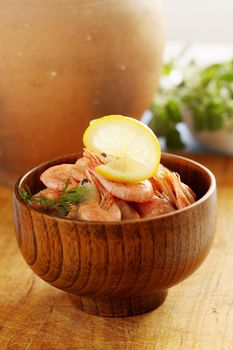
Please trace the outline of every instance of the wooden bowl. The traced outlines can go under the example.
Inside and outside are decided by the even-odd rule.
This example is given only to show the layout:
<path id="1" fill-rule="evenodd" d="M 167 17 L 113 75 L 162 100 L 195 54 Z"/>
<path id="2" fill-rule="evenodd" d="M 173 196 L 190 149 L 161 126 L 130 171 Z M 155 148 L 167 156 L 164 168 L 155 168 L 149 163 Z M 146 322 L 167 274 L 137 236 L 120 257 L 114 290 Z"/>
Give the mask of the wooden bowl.
<path id="1" fill-rule="evenodd" d="M 122 221 L 109 223 L 80 221 L 56 217 L 43 213 L 25 204 L 20 197 L 18 190 L 19 186 L 28 186 L 33 194 L 42 188 L 39 178 L 41 173 L 50 166 L 62 163 L 72 163 L 77 159 L 75 155 L 59 158 L 40 165 L 30 171 L 17 182 L 14 189 L 14 215 L 18 245 L 26 262 L 37 275 L 50 284 L 68 293 L 71 299 L 80 309 L 93 314 L 107 316 L 129 316 L 143 313 L 156 308 L 166 299 L 168 288 L 182 281 L 196 270 L 206 257 L 213 241 L 216 221 L 216 187 L 214 175 L 205 167 L 195 162 L 185 158 L 169 154 L 162 154 L 162 160 L 163 164 L 181 175 L 182 180 L 190 186 L 196 193 L 199 200 L 190 206 L 172 213 L 148 219 Z"/>

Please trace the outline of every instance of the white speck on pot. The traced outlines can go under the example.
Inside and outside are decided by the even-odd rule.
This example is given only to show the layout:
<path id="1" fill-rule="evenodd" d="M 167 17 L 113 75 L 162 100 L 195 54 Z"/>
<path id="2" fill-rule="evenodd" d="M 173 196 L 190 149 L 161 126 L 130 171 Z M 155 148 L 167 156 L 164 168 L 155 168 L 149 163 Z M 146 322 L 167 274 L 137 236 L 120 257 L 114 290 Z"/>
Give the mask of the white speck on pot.
<path id="1" fill-rule="evenodd" d="M 23 54 L 22 51 L 17 51 L 17 55 L 20 56 L 24 55 Z"/>
<path id="2" fill-rule="evenodd" d="M 29 27 L 29 24 L 28 23 L 24 23 L 24 27 L 27 28 Z"/>
<path id="3" fill-rule="evenodd" d="M 92 37 L 89 33 L 86 37 L 87 42 L 88 41 L 91 41 L 92 39 Z"/>
<path id="4" fill-rule="evenodd" d="M 119 70 L 125 71 L 126 69 L 126 65 L 122 64 L 118 64 L 117 67 Z"/>
<path id="5" fill-rule="evenodd" d="M 50 74 L 51 77 L 55 77 L 58 76 L 58 72 L 54 71 L 51 71 Z"/>

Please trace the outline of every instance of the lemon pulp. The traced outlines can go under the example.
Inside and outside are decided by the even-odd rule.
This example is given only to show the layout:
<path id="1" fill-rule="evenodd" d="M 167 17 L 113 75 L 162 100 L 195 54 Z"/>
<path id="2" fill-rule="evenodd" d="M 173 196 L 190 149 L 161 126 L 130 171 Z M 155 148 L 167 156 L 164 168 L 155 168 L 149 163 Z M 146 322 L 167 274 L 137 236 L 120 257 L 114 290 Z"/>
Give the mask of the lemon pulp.
<path id="1" fill-rule="evenodd" d="M 83 140 L 85 147 L 95 150 L 103 154 L 103 152 L 112 157 L 113 160 L 106 164 L 96 167 L 96 172 L 109 179 L 116 181 L 127 182 L 132 183 L 141 181 L 147 179 L 155 174 L 160 161 L 161 154 L 159 142 L 153 132 L 144 124 L 132 118 L 118 115 L 111 115 L 96 119 L 91 121 L 89 126 L 84 133 Z"/>

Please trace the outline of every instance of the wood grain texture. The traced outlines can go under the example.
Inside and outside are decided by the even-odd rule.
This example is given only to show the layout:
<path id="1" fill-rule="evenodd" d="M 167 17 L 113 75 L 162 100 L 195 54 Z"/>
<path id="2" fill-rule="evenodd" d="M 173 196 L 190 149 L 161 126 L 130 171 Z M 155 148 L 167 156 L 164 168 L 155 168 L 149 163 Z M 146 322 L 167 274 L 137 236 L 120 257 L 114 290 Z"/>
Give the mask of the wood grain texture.
<path id="1" fill-rule="evenodd" d="M 76 310 L 64 293 L 44 282 L 33 273 L 25 264 L 16 243 L 11 211 L 11 190 L 0 186 L 0 346 L 0 350 L 62 350 L 66 349 L 79 350 L 218 350 L 227 350 L 232 349 L 233 339 L 233 281 L 232 277 L 233 259 L 233 220 L 232 216 L 233 200 L 233 158 L 214 156 L 201 155 L 191 157 L 201 162 L 212 170 L 216 176 L 218 185 L 218 221 L 215 241 L 210 253 L 201 267 L 189 278 L 171 289 L 165 303 L 155 311 L 140 316 L 114 319 L 98 317 Z"/>
<path id="2" fill-rule="evenodd" d="M 183 181 L 191 186 L 200 200 L 188 208 L 152 219 L 124 221 L 112 223 L 76 221 L 47 215 L 25 204 L 20 197 L 18 191 L 19 186 L 28 187 L 33 195 L 41 185 L 39 179 L 40 174 L 46 169 L 52 165 L 60 163 L 72 163 L 76 161 L 77 155 L 48 162 L 32 170 L 15 186 L 14 197 L 14 214 L 16 226 L 16 233 L 19 247 L 26 262 L 37 275 L 50 284 L 70 294 L 71 299 L 80 309 L 97 315 L 108 316 L 130 316 L 140 314 L 155 309 L 166 299 L 167 289 L 177 284 L 196 270 L 205 258 L 211 246 L 215 232 L 216 212 L 215 180 L 212 174 L 206 169 L 195 163 L 174 155 L 162 154 L 162 163 L 180 174 Z"/>

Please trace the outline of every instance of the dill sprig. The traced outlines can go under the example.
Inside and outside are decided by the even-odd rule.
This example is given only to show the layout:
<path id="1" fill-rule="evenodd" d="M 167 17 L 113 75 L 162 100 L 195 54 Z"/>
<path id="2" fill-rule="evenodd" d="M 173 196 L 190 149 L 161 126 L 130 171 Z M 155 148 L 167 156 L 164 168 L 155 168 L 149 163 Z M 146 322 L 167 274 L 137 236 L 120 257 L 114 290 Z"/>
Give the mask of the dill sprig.
<path id="1" fill-rule="evenodd" d="M 28 204 L 30 201 L 32 197 L 32 196 L 29 189 L 28 190 L 28 187 L 26 191 L 23 187 L 19 187 L 19 193 L 21 197 L 24 201 L 24 202 Z"/>
<path id="2" fill-rule="evenodd" d="M 59 196 L 57 200 L 48 199 L 48 198 L 44 196 L 40 196 L 36 197 L 32 196 L 29 189 L 26 189 L 22 187 L 19 188 L 19 192 L 21 197 L 25 203 L 29 205 L 38 204 L 38 207 L 43 211 L 55 213 L 60 216 L 66 216 L 73 205 L 78 205 L 85 200 L 90 193 L 90 189 L 85 186 L 79 185 L 71 189 L 67 189 L 67 186 L 64 187 L 64 189 Z"/>
<path id="3" fill-rule="evenodd" d="M 90 190 L 85 186 L 83 186 L 79 185 L 79 186 L 66 190 L 61 193 L 57 202 L 57 207 L 60 214 L 64 216 L 67 215 L 72 206 L 77 205 L 78 205 L 86 199 L 90 192 Z"/>

